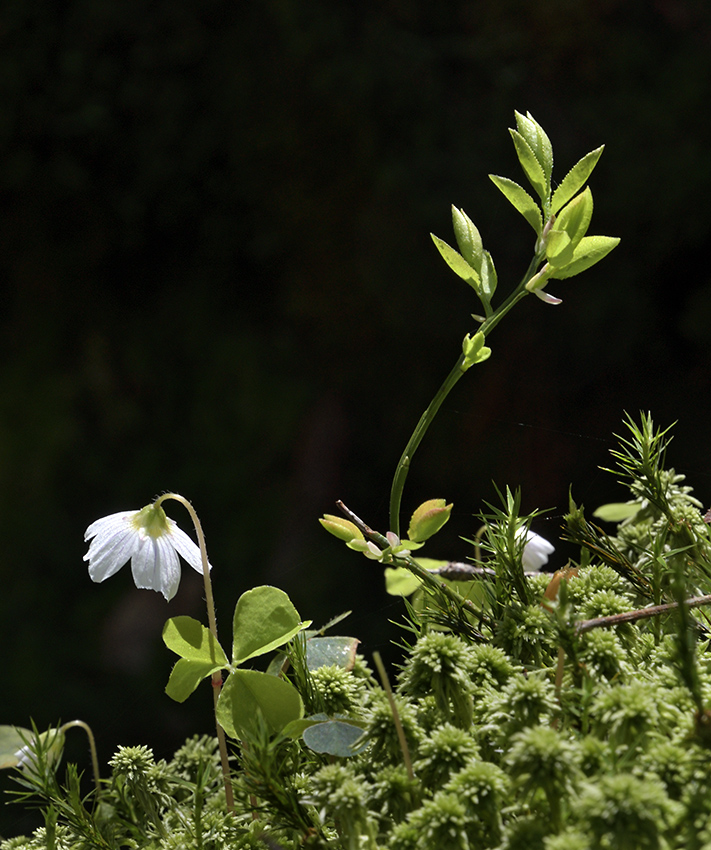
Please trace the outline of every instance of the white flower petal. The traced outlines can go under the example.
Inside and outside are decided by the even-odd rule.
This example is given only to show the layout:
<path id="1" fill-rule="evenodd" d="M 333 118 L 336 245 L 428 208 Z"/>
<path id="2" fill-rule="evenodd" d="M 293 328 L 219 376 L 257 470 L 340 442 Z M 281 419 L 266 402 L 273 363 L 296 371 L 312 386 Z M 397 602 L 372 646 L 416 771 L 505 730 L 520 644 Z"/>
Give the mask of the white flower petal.
<path id="1" fill-rule="evenodd" d="M 120 545 L 98 554 L 90 553 L 88 572 L 91 579 L 96 582 L 101 582 L 118 572 L 131 558 L 135 549 L 135 539 L 130 535 L 126 535 Z"/>
<path id="2" fill-rule="evenodd" d="M 169 538 L 160 538 L 155 541 L 156 545 L 156 577 L 159 584 L 155 589 L 160 590 L 168 602 L 174 597 L 178 589 L 181 576 L 181 568 L 178 554 Z"/>
<path id="3" fill-rule="evenodd" d="M 150 589 L 162 593 L 169 602 L 177 591 L 180 579 L 180 566 L 178 556 L 172 545 L 163 537 L 153 538 L 148 535 L 142 535 L 141 543 L 131 560 L 132 573 L 136 586 L 141 589 Z"/>
<path id="4" fill-rule="evenodd" d="M 112 514 L 95 521 L 88 527 L 85 533 L 85 542 L 93 537 L 110 535 L 126 525 L 129 520 L 136 514 L 136 511 L 124 511 Z"/>
<path id="5" fill-rule="evenodd" d="M 173 520 L 169 519 L 170 529 L 170 540 L 175 549 L 193 569 L 202 575 L 203 573 L 202 559 L 200 550 L 196 543 L 181 529 L 177 525 Z M 208 569 L 212 568 L 208 561 Z"/>
<path id="6" fill-rule="evenodd" d="M 526 533 L 526 541 L 522 555 L 522 563 L 525 570 L 538 570 L 547 563 L 549 559 L 549 555 L 555 551 L 555 547 L 549 541 L 533 532 L 529 530 Z"/>
<path id="7" fill-rule="evenodd" d="M 130 524 L 135 512 L 124 512 L 106 517 L 90 525 L 85 534 L 85 539 L 94 538 L 84 559 L 89 561 L 89 575 L 93 581 L 100 582 L 114 574 L 131 558 L 137 542 L 137 530 Z"/>

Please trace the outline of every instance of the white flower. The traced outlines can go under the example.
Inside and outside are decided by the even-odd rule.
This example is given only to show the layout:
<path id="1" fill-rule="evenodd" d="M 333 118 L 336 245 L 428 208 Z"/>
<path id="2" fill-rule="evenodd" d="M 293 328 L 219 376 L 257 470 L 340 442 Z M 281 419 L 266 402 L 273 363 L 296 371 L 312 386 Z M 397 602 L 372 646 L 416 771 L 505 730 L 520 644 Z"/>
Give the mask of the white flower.
<path id="1" fill-rule="evenodd" d="M 200 549 L 165 513 L 159 505 L 151 504 L 138 511 L 116 513 L 95 521 L 86 530 L 85 541 L 92 540 L 84 559 L 89 561 L 89 575 L 94 582 L 101 582 L 113 575 L 130 559 L 133 577 L 137 588 L 161 591 L 167 600 L 172 599 L 178 588 L 181 572 L 179 554 L 199 573 L 203 573 Z"/>
<path id="2" fill-rule="evenodd" d="M 12 754 L 12 758 L 16 760 L 15 766 L 25 771 L 36 773 L 38 769 L 38 758 L 37 751 L 38 747 L 44 749 L 44 759 L 47 766 L 51 767 L 60 759 L 63 751 L 65 736 L 61 729 L 50 729 L 46 732 L 42 733 L 35 739 L 25 744 Z"/>
<path id="3" fill-rule="evenodd" d="M 550 554 L 556 549 L 548 540 L 533 532 L 528 530 L 525 531 L 526 539 L 522 555 L 522 563 L 525 570 L 535 571 L 538 570 L 548 562 Z M 523 535 L 525 529 L 521 528 L 518 533 L 519 537 Z"/>
<path id="4" fill-rule="evenodd" d="M 29 745 L 24 745 L 11 756 L 16 760 L 16 767 L 24 769 L 34 767 L 37 763 L 37 759 L 36 755 L 32 750 Z"/>

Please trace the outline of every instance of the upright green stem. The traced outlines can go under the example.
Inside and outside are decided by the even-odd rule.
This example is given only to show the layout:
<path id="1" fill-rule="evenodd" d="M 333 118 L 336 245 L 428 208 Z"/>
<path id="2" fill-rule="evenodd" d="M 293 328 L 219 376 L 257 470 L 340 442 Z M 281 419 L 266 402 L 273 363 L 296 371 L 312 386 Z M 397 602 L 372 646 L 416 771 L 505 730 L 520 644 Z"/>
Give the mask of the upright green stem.
<path id="1" fill-rule="evenodd" d="M 187 509 L 193 522 L 198 540 L 201 555 L 209 629 L 219 646 L 214 600 L 204 534 L 198 515 L 190 502 L 179 494 L 169 493 L 156 500 L 156 505 L 165 500 L 171 499 L 177 501 Z M 212 687 L 218 745 L 220 754 L 227 809 L 234 814 L 234 796 L 230 776 L 230 771 L 224 730 L 217 719 L 217 705 L 222 685 L 222 671 L 216 671 L 212 676 Z"/>
<path id="2" fill-rule="evenodd" d="M 413 456 L 442 404 L 463 374 L 464 354 L 461 354 L 451 371 L 424 412 L 406 446 L 397 466 L 391 489 L 390 504 L 390 530 L 400 536 L 400 507 L 405 483 Z M 481 325 L 478 331 L 486 335 L 491 331 L 519 300 L 528 294 L 525 285 L 535 273 L 541 261 L 541 256 L 535 255 L 522 279 L 516 288 L 502 304 Z"/>
<path id="3" fill-rule="evenodd" d="M 374 650 L 373 655 L 373 659 L 381 679 L 382 686 L 385 691 L 391 710 L 396 731 L 408 777 L 410 781 L 414 781 L 414 773 L 409 749 L 397 706 L 387 674 L 386 670 L 379 652 Z"/>

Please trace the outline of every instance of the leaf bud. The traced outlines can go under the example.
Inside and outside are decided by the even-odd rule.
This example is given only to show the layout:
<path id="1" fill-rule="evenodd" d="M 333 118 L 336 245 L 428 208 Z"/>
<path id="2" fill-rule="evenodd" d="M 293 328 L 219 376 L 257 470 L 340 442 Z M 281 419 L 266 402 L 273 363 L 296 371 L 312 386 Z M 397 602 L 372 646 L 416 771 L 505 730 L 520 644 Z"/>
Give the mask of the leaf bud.
<path id="1" fill-rule="evenodd" d="M 460 367 L 462 372 L 467 371 L 473 364 L 485 361 L 491 354 L 491 349 L 484 345 L 485 338 L 483 333 L 479 331 L 472 338 L 468 333 L 465 337 L 462 344 L 462 349 L 464 357 Z"/>
<path id="2" fill-rule="evenodd" d="M 467 263 L 479 273 L 481 272 L 483 247 L 481 237 L 478 230 L 471 220 L 463 210 L 452 206 L 452 213 L 453 227 L 457 243 L 461 254 Z"/>
<path id="3" fill-rule="evenodd" d="M 420 542 L 427 540 L 441 529 L 448 520 L 453 506 L 450 502 L 448 506 L 445 499 L 431 499 L 421 504 L 412 514 L 408 531 L 408 540 Z"/>
<path id="4" fill-rule="evenodd" d="M 319 521 L 325 529 L 338 538 L 348 543 L 354 539 L 363 540 L 363 535 L 356 525 L 350 521 L 340 517 L 328 514 L 324 514 L 324 518 L 320 518 Z"/>

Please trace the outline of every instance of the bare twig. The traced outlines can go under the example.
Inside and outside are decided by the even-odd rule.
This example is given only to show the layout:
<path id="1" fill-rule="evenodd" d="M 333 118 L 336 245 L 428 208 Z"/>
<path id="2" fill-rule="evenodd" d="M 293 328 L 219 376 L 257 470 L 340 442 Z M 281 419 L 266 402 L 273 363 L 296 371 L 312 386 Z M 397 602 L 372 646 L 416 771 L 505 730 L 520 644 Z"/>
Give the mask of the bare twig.
<path id="1" fill-rule="evenodd" d="M 443 566 L 430 570 L 431 574 L 438 575 L 444 579 L 456 581 L 465 581 L 477 578 L 492 578 L 496 576 L 495 570 L 491 568 L 457 561 L 449 561 Z"/>
<path id="2" fill-rule="evenodd" d="M 424 568 L 414 559 L 408 555 L 400 553 L 393 556 L 390 562 L 394 567 L 401 566 L 407 568 L 426 585 L 443 593 L 455 605 L 459 608 L 464 608 L 482 622 L 488 622 L 487 616 L 470 600 L 465 598 L 430 571 Z M 344 515 L 357 526 L 364 536 L 383 549 L 388 548 L 390 544 L 386 537 L 372 529 L 340 500 L 335 503 Z M 483 639 L 482 635 L 476 633 L 477 639 Z"/>
<path id="3" fill-rule="evenodd" d="M 356 525 L 365 536 L 380 546 L 385 548 L 390 545 L 385 536 L 373 530 L 359 517 L 345 505 L 343 501 L 337 499 L 336 505 L 347 518 Z"/>
<path id="4" fill-rule="evenodd" d="M 678 603 L 674 602 L 625 612 L 619 614 L 582 621 L 577 624 L 576 631 L 582 633 L 601 627 L 610 627 L 660 615 L 673 610 L 679 607 Z M 684 604 L 689 608 L 697 608 L 711 603 L 711 594 L 699 597 L 693 597 L 686 600 Z"/>

